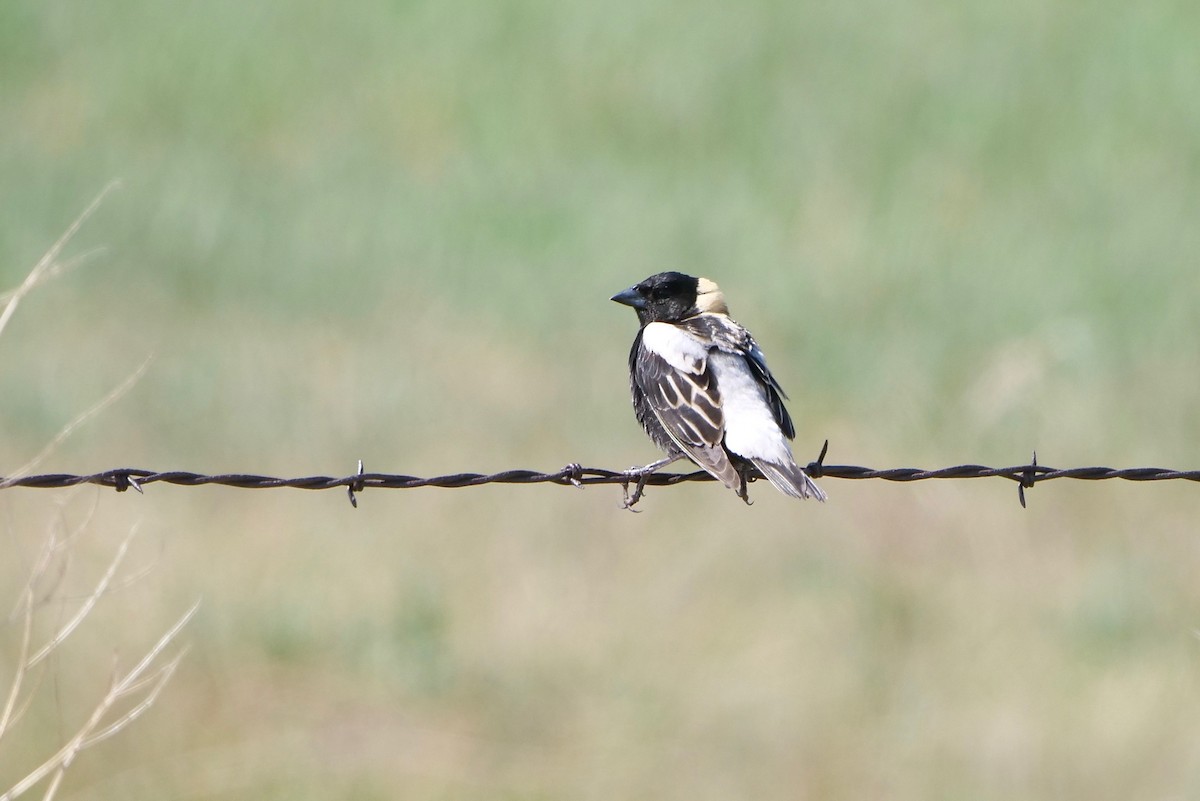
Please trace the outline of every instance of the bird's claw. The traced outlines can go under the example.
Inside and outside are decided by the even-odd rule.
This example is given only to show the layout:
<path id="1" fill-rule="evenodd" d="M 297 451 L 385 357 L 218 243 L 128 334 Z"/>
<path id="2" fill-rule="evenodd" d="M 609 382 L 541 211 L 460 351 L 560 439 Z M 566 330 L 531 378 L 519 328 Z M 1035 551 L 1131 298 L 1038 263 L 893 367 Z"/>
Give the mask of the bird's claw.
<path id="1" fill-rule="evenodd" d="M 748 491 L 749 483 L 758 477 L 751 471 L 739 470 L 739 474 L 741 478 L 741 482 L 739 487 L 736 491 L 739 498 L 747 505 L 754 505 L 748 496 Z"/>
<path id="2" fill-rule="evenodd" d="M 644 473 L 637 476 L 632 494 L 629 489 L 630 481 L 622 482 L 623 494 L 622 508 L 637 513 L 641 511 L 633 508 L 643 497 L 646 483 L 646 478 L 650 473 Z"/>
<path id="3" fill-rule="evenodd" d="M 622 508 L 635 513 L 641 511 L 633 508 L 643 497 L 647 478 L 662 466 L 658 463 L 652 463 L 648 465 L 629 467 L 624 474 L 631 479 L 635 479 L 633 493 L 629 491 L 630 481 L 622 482 L 623 494 Z"/>

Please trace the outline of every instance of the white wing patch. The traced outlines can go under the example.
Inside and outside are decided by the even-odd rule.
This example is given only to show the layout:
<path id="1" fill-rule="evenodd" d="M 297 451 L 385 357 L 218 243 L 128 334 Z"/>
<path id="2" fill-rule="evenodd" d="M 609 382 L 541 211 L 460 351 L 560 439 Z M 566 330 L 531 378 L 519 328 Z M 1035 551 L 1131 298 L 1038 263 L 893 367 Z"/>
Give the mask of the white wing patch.
<path id="1" fill-rule="evenodd" d="M 708 346 L 676 326 L 653 321 L 645 326 L 642 333 L 642 346 L 660 357 L 673 367 L 686 373 L 696 374 L 702 371 L 708 354 Z"/>
<path id="2" fill-rule="evenodd" d="M 714 373 L 721 394 L 725 423 L 725 444 L 729 451 L 749 459 L 764 459 L 772 462 L 787 463 L 792 461 L 792 456 L 784 436 L 767 402 L 763 388 L 750 370 L 742 356 L 717 351 L 709 356 L 709 364 Z"/>

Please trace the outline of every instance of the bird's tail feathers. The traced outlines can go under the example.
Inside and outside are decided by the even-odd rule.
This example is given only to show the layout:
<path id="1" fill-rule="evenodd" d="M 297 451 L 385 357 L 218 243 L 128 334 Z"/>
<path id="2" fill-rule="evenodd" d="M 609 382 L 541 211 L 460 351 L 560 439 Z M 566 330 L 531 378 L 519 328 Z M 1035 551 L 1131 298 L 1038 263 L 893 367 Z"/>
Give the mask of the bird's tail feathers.
<path id="1" fill-rule="evenodd" d="M 823 502 L 827 499 L 826 495 L 799 466 L 792 462 L 784 464 L 775 463 L 760 459 L 752 459 L 753 463 L 772 485 L 785 494 L 800 499 L 814 498 L 819 501 Z"/>
<path id="2" fill-rule="evenodd" d="M 744 491 L 744 479 L 731 461 L 723 448 L 690 444 L 683 446 L 686 456 L 727 487 L 740 493 Z"/>

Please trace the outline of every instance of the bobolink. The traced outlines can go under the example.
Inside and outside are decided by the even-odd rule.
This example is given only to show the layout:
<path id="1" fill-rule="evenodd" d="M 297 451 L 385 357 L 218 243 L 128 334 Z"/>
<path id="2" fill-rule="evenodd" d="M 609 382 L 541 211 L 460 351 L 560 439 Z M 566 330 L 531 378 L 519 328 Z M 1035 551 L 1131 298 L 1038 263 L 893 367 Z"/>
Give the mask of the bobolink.
<path id="1" fill-rule="evenodd" d="M 769 371 L 762 352 L 748 331 L 731 318 L 721 290 L 713 281 L 676 272 L 665 272 L 650 277 L 612 297 L 613 301 L 635 308 L 641 326 L 629 355 L 631 393 L 636 416 L 649 436 L 668 456 L 635 471 L 643 476 L 683 457 L 693 461 L 747 501 L 747 472 L 751 463 L 780 491 L 792 497 L 825 500 L 827 496 L 796 463 L 786 440 L 795 437 L 794 425 L 782 401 L 787 396 Z"/>

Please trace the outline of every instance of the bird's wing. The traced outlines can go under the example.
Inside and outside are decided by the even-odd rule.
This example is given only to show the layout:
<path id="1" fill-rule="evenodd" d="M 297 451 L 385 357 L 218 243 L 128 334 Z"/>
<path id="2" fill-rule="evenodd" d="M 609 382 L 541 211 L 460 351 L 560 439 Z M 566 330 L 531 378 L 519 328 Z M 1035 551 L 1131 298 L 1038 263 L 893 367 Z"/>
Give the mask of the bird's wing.
<path id="1" fill-rule="evenodd" d="M 658 421 L 671 438 L 686 455 L 728 487 L 740 491 L 742 480 L 723 446 L 725 424 L 720 392 L 713 372 L 708 363 L 708 353 L 712 343 L 679 326 L 662 323 L 650 323 L 643 329 L 640 348 L 633 365 L 634 379 Z"/>
<path id="2" fill-rule="evenodd" d="M 771 413 L 784 435 L 791 440 L 796 435 L 793 422 L 784 404 L 787 395 L 769 370 L 763 353 L 748 331 L 726 315 L 702 314 L 684 321 L 683 325 L 698 338 L 711 342 L 713 346 L 724 352 L 740 356 L 745 362 L 755 380 L 761 387 Z"/>
<path id="3" fill-rule="evenodd" d="M 784 435 L 789 439 L 794 439 L 795 431 L 793 422 L 783 402 L 788 397 L 772 374 L 767 366 L 764 355 L 753 338 L 747 336 L 748 346 L 743 354 L 752 373 L 762 386 L 765 393 L 767 402 L 774 418 Z"/>

